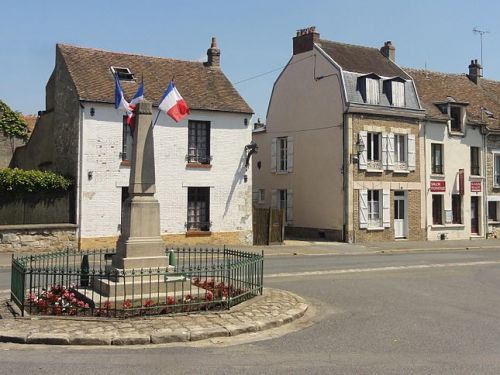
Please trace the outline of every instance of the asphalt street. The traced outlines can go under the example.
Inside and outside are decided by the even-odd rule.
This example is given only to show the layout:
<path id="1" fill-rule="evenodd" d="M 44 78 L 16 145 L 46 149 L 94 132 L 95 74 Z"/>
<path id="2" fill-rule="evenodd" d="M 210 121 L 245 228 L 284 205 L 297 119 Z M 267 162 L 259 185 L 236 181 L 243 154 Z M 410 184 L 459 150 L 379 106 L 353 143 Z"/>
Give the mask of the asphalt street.
<path id="1" fill-rule="evenodd" d="M 387 255 L 269 257 L 265 264 L 265 283 L 268 287 L 286 289 L 305 297 L 312 308 L 306 319 L 285 331 L 254 334 L 247 337 L 177 346 L 129 348 L 70 348 L 8 344 L 0 345 L 0 374 L 22 374 L 31 372 L 56 374 L 60 373 L 133 374 L 139 373 L 272 374 L 496 374 L 500 372 L 500 251 L 482 251 L 440 252 Z M 0 290 L 8 288 L 8 271 L 0 270 Z"/>

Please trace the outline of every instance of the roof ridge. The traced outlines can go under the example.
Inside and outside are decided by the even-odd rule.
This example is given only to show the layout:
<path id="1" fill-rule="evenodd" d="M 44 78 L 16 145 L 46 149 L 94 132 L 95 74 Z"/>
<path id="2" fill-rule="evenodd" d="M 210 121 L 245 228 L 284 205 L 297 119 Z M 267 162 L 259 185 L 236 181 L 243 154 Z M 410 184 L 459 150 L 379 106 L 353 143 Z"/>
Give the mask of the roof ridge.
<path id="1" fill-rule="evenodd" d="M 193 60 L 185 60 L 166 57 L 162 57 L 142 54 L 126 52 L 122 52 L 112 51 L 104 49 L 91 47 L 85 47 L 62 43 L 57 43 L 55 47 L 67 47 L 92 51 L 108 53 L 119 55 L 133 56 L 140 57 L 150 58 L 162 60 L 178 61 L 183 62 L 199 64 L 204 64 L 204 62 L 197 61 Z"/>
<path id="2" fill-rule="evenodd" d="M 329 40 L 325 39 L 319 39 L 320 43 L 321 41 L 338 44 L 351 47 L 365 48 L 366 49 L 376 50 L 380 53 L 380 49 L 375 47 L 371 47 L 349 43 L 334 41 Z"/>
<path id="3" fill-rule="evenodd" d="M 465 73 L 451 73 L 436 71 L 434 71 L 426 69 L 417 68 L 405 67 L 400 67 L 406 71 L 410 72 L 419 72 L 432 74 L 441 75 L 448 75 L 461 77 L 463 76 L 467 76 L 467 74 Z"/>

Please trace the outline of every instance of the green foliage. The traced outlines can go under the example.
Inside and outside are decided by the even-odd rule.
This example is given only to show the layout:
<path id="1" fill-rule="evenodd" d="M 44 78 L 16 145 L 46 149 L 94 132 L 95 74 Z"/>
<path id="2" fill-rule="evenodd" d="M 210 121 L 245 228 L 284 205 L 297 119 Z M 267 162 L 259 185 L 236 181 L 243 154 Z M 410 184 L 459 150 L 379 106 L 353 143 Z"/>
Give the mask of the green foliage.
<path id="1" fill-rule="evenodd" d="M 12 110 L 7 104 L 0 100 L 0 131 L 3 131 L 3 133 L 10 137 L 17 137 L 26 140 L 28 136 L 28 130 L 26 122 L 23 119 L 20 113 Z"/>
<path id="2" fill-rule="evenodd" d="M 70 179 L 51 171 L 31 170 L 26 170 L 6 168 L 4 169 L 0 169 L 0 192 L 13 193 L 31 193 L 46 192 L 63 191 L 68 190 L 72 183 Z"/>

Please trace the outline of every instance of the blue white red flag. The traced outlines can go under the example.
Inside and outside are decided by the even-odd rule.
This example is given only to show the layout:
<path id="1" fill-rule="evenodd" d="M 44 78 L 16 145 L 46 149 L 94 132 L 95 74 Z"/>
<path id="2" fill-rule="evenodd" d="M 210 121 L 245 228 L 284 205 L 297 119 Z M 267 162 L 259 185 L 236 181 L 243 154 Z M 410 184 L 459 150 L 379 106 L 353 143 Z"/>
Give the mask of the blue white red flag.
<path id="1" fill-rule="evenodd" d="M 126 100 L 117 75 L 115 75 L 115 108 L 126 112 L 128 116 L 131 112 L 129 106 L 130 105 Z"/>
<path id="2" fill-rule="evenodd" d="M 129 110 L 127 122 L 128 126 L 132 124 L 132 118 L 134 117 L 135 111 L 136 108 L 138 103 L 143 101 L 144 99 L 144 85 L 142 79 L 141 82 L 136 93 L 130 102 L 128 106 Z"/>
<path id="3" fill-rule="evenodd" d="M 189 108 L 186 103 L 182 97 L 179 93 L 174 84 L 173 80 L 171 80 L 161 100 L 158 108 L 164 111 L 175 121 L 178 122 L 190 113 Z"/>

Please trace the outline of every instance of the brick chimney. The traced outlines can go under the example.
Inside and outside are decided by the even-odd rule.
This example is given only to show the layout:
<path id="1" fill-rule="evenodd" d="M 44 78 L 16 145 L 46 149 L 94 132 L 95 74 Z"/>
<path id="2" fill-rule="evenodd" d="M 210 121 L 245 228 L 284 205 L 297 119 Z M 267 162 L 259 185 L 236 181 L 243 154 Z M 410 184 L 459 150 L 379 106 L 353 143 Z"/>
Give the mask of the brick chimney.
<path id="1" fill-rule="evenodd" d="M 469 71 L 468 77 L 473 83 L 478 84 L 480 80 L 480 77 L 482 77 L 481 70 L 482 68 L 477 59 L 473 60 L 471 60 L 471 62 L 469 66 L 468 65 Z"/>
<path id="2" fill-rule="evenodd" d="M 381 48 L 380 47 L 380 52 L 387 58 L 393 62 L 395 62 L 395 46 L 391 44 L 393 43 L 391 41 L 387 41 L 383 44 L 385 45 Z"/>
<path id="3" fill-rule="evenodd" d="M 217 48 L 217 44 L 216 39 L 215 37 L 212 37 L 211 44 L 210 48 L 207 51 L 207 56 L 208 58 L 206 64 L 205 62 L 205 66 L 214 67 L 220 68 L 220 49 Z"/>
<path id="4" fill-rule="evenodd" d="M 316 32 L 315 27 L 313 26 L 308 28 L 297 30 L 296 36 L 293 39 L 293 55 L 294 55 L 312 50 L 314 43 L 319 43 L 320 38 L 320 34 Z"/>

